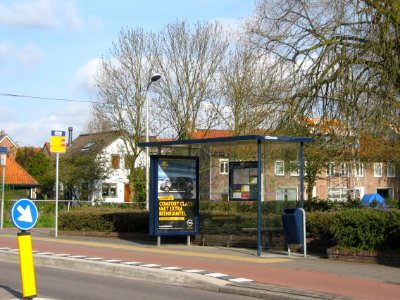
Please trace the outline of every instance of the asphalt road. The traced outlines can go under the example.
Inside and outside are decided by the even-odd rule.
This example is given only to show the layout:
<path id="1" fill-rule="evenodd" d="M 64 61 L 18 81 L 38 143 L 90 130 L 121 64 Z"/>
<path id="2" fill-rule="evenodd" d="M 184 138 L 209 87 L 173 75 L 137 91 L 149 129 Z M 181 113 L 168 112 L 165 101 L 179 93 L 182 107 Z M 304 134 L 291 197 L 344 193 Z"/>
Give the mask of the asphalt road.
<path id="1" fill-rule="evenodd" d="M 62 300 L 70 300 L 75 299 L 84 300 L 97 299 L 95 300 L 124 299 L 174 300 L 181 299 L 199 300 L 214 299 L 227 299 L 238 300 L 255 299 L 247 297 L 207 291 L 181 286 L 167 285 L 154 282 L 135 280 L 124 278 L 90 274 L 84 272 L 35 266 L 36 285 L 38 293 L 38 297 Z M 15 263 L 0 261 L 0 299 L 4 300 L 16 298 L 22 299 L 19 265 Z"/>

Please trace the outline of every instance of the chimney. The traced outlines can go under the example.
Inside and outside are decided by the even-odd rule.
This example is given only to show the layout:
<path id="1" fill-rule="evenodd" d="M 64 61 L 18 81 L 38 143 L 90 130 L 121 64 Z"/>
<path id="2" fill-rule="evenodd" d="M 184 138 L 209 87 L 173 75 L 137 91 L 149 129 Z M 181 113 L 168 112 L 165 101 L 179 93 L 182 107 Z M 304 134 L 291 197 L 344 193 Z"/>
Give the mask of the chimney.
<path id="1" fill-rule="evenodd" d="M 72 144 L 72 139 L 73 139 L 72 137 L 73 127 L 68 127 L 68 145 L 66 146 L 71 146 Z"/>

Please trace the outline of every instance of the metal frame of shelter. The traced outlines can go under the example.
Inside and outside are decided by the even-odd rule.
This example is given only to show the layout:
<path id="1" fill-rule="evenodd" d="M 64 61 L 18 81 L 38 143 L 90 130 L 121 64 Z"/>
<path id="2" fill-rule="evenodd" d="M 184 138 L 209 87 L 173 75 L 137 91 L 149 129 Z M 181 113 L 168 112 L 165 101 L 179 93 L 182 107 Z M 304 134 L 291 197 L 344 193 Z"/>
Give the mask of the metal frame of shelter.
<path id="1" fill-rule="evenodd" d="M 300 137 L 272 136 L 250 135 L 244 136 L 236 136 L 216 138 L 192 139 L 190 140 L 181 140 L 154 142 L 145 142 L 139 143 L 139 147 L 146 147 L 153 148 L 153 153 L 161 154 L 163 150 L 167 148 L 177 149 L 188 149 L 188 155 L 193 155 L 193 150 L 200 148 L 209 146 L 218 147 L 229 146 L 234 148 L 237 147 L 249 145 L 256 146 L 257 176 L 257 182 L 261 183 L 263 179 L 262 177 L 263 165 L 263 144 L 269 143 L 298 144 L 297 155 L 299 167 L 299 197 L 301 208 L 304 204 L 304 143 L 312 142 L 312 138 Z M 257 255 L 261 257 L 262 247 L 262 202 L 263 184 L 257 184 Z"/>

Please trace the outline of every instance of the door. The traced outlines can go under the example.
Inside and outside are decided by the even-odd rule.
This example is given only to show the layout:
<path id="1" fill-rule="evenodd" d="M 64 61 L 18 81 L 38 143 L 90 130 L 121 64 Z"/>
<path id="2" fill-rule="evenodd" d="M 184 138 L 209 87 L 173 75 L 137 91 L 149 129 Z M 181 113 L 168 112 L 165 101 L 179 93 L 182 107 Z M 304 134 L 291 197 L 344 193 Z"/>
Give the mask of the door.
<path id="1" fill-rule="evenodd" d="M 130 186 L 129 184 L 125 184 L 124 193 L 124 202 L 130 202 Z"/>

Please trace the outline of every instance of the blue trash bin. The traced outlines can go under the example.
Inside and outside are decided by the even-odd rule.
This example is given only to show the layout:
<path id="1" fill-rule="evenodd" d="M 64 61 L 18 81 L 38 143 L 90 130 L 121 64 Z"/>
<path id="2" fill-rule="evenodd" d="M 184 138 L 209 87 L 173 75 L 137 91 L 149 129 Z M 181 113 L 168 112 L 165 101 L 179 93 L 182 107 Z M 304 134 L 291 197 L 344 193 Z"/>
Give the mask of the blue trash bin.
<path id="1" fill-rule="evenodd" d="M 304 255 L 306 255 L 305 232 L 305 226 L 304 222 L 305 218 L 305 213 L 303 209 L 299 208 L 295 208 L 293 209 L 284 209 L 282 213 L 282 221 L 284 229 L 285 236 L 285 240 L 287 245 L 292 244 L 301 244 Z M 288 246 L 289 256 L 290 254 L 290 249 Z"/>

